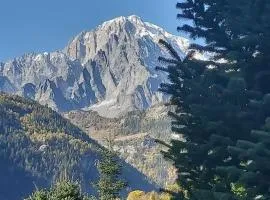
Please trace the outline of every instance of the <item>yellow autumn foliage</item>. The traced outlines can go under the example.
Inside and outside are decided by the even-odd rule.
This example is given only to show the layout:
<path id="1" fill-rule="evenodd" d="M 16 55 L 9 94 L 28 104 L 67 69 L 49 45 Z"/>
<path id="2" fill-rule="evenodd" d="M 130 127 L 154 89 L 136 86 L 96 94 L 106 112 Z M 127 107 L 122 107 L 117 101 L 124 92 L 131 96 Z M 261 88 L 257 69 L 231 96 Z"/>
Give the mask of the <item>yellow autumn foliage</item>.
<path id="1" fill-rule="evenodd" d="M 127 200 L 171 200 L 172 198 L 170 194 L 166 193 L 162 193 L 160 194 L 156 192 L 152 192 L 146 193 L 142 191 L 138 190 L 136 190 L 131 192 L 130 192 L 128 196 Z"/>

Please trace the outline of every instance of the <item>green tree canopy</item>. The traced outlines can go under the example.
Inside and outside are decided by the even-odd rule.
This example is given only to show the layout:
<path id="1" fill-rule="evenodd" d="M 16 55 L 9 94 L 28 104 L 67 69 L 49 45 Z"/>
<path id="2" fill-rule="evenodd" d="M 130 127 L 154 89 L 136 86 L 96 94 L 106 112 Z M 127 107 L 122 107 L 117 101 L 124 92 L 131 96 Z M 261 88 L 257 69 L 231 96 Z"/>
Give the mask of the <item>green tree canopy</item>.
<path id="1" fill-rule="evenodd" d="M 190 51 L 185 58 L 181 58 L 171 46 L 164 41 L 159 41 L 169 52 L 172 58 L 158 58 L 162 63 L 166 63 L 167 67 L 157 67 L 168 73 L 169 83 L 160 85 L 161 91 L 171 95 L 171 104 L 176 106 L 175 112 L 169 114 L 173 117 L 172 126 L 173 131 L 184 135 L 185 141 L 173 140 L 168 151 L 164 153 L 167 158 L 173 160 L 178 171 L 178 182 L 188 193 L 188 199 L 240 199 L 246 191 L 239 182 L 226 175 L 220 170 L 216 170 L 223 168 L 228 169 L 232 166 L 241 169 L 243 158 L 232 153 L 230 146 L 234 146 L 239 141 L 247 141 L 251 140 L 250 134 L 251 130 L 260 128 L 264 121 L 265 117 L 269 116 L 269 104 L 264 100 L 270 90 L 270 85 L 263 84 L 267 79 L 269 67 L 269 44 L 262 44 L 269 40 L 269 14 L 269 2 L 261 0 L 234 1 L 230 0 L 187 0 L 176 5 L 180 10 L 179 18 L 191 21 L 180 26 L 177 30 L 186 32 L 194 39 L 203 38 L 206 42 L 202 44 L 195 43 L 190 45 Z M 196 59 L 199 51 L 208 58 L 204 60 Z"/>

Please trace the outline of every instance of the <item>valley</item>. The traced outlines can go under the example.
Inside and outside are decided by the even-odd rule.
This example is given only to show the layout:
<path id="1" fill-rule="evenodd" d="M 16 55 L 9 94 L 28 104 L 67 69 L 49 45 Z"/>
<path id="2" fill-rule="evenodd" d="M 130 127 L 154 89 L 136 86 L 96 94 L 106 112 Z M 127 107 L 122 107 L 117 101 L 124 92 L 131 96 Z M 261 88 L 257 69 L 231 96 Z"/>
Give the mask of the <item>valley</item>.
<path id="1" fill-rule="evenodd" d="M 12 118 L 12 124 L 1 120 L 2 155 L 10 168 L 29 178 L 27 194 L 35 185 L 48 186 L 65 174 L 74 179 L 79 180 L 83 190 L 94 192 L 94 188 L 88 185 L 95 181 L 98 176 L 96 165 L 100 158 L 100 153 L 107 144 L 108 139 L 113 142 L 113 149 L 117 154 L 123 165 L 123 177 L 128 183 L 128 188 L 124 193 L 137 189 L 142 189 L 146 192 L 174 184 L 176 177 L 176 171 L 172 164 L 164 159 L 160 151 L 167 149 L 155 142 L 159 139 L 168 143 L 173 135 L 170 126 L 170 120 L 166 114 L 171 108 L 163 106 L 170 98 L 158 91 L 159 85 L 167 80 L 167 75 L 163 72 L 155 70 L 159 56 L 168 56 L 168 52 L 157 43 L 161 39 L 170 42 L 180 55 L 184 57 L 189 44 L 188 40 L 171 34 L 159 27 L 147 22 L 143 22 L 137 15 L 127 17 L 119 17 L 103 23 L 95 29 L 82 32 L 73 38 L 64 49 L 52 52 L 36 53 L 29 53 L 0 64 L 0 91 L 4 92 L 1 96 L 1 114 Z"/>

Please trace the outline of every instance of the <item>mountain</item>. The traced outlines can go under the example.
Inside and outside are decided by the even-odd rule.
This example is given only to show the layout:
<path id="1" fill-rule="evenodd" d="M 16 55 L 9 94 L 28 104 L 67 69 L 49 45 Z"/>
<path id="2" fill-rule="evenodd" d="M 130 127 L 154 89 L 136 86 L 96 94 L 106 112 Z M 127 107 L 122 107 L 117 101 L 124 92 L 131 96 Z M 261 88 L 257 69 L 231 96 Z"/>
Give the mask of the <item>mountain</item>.
<path id="1" fill-rule="evenodd" d="M 155 184 L 151 184 L 147 181 L 146 177 L 160 186 L 165 186 L 173 183 L 175 179 L 175 170 L 169 162 L 165 161 L 160 153 L 161 147 L 154 143 L 155 139 L 160 139 L 169 142 L 170 138 L 174 136 L 170 129 L 170 120 L 166 114 L 168 110 L 162 104 L 169 98 L 158 91 L 159 84 L 167 80 L 167 74 L 155 70 L 159 56 L 169 56 L 167 51 L 158 44 L 159 39 L 166 40 L 176 49 L 180 56 L 184 57 L 189 45 L 188 40 L 168 33 L 161 28 L 150 23 L 144 22 L 137 16 L 121 17 L 105 22 L 92 31 L 85 31 L 74 37 L 64 49 L 48 53 L 30 53 L 0 64 L 0 90 L 6 93 L 18 95 L 27 99 L 2 94 L 0 105 L 5 114 L 3 119 L 9 119 L 13 124 L 8 124 L 9 120 L 4 124 L 0 122 L 0 147 L 2 142 L 5 147 L 0 149 L 0 157 L 5 159 L 2 171 L 8 186 L 2 188 L 12 188 L 16 182 L 25 189 L 25 194 L 33 188 L 33 181 L 37 185 L 48 185 L 65 170 L 74 177 L 79 177 L 84 188 L 89 188 L 90 181 L 98 178 L 95 163 L 99 158 L 99 150 L 106 146 L 103 139 L 114 136 L 114 148 L 118 153 L 124 164 L 124 177 L 128 182 L 131 189 L 151 190 L 156 188 Z M 17 199 L 6 197 L 4 191 L 0 189 L 0 199 Z M 67 118 L 86 132 L 84 132 L 62 117 Z"/>
<path id="2" fill-rule="evenodd" d="M 96 165 L 100 158 L 100 152 L 104 149 L 99 145 L 86 134 L 56 112 L 46 106 L 42 106 L 34 101 L 17 96 L 0 93 L 0 158 L 1 162 L 0 169 L 0 200 L 18 200 L 32 192 L 36 187 L 40 188 L 49 186 L 60 177 L 67 176 L 80 182 L 83 190 L 93 193 L 94 189 L 90 183 L 96 182 L 98 177 L 98 173 Z M 128 164 L 120 160 L 123 164 L 123 171 L 122 178 L 128 182 L 130 188 L 126 191 L 122 191 L 126 194 L 129 190 L 142 189 L 150 191 L 156 189 L 155 185 L 149 183 L 144 175 Z"/>
<path id="3" fill-rule="evenodd" d="M 160 83 L 166 81 L 166 75 L 162 72 L 158 72 L 154 69 L 156 68 L 158 56 L 163 55 L 167 56 L 167 52 L 158 45 L 158 39 L 164 39 L 174 46 L 181 56 L 184 56 L 189 44 L 188 40 L 168 33 L 161 28 L 150 23 L 144 22 L 137 16 L 131 16 L 127 17 L 121 17 L 105 22 L 94 30 L 82 32 L 71 40 L 67 46 L 62 50 L 49 53 L 45 52 L 40 54 L 35 53 L 27 54 L 4 63 L 0 63 L 0 91 L 16 94 L 29 98 L 34 99 L 43 105 L 47 105 L 57 111 L 67 111 L 80 109 L 93 110 L 97 111 L 100 115 L 108 117 L 120 116 L 130 111 L 137 110 L 144 110 L 160 102 L 166 101 L 167 97 L 157 91 Z"/>
<path id="4" fill-rule="evenodd" d="M 169 143 L 171 139 L 183 139 L 178 135 L 173 134 L 171 130 L 171 121 L 167 113 L 173 108 L 170 108 L 161 104 L 162 105 L 156 105 L 143 111 L 132 111 L 118 118 L 106 118 L 101 116 L 95 111 L 72 111 L 64 114 L 65 117 L 71 120 L 71 122 L 79 126 L 83 130 L 92 138 L 99 142 L 102 146 L 106 146 L 108 137 L 113 138 L 113 148 L 121 158 L 138 170 L 152 181 L 165 188 L 175 183 L 176 177 L 176 171 L 172 163 L 165 159 L 161 153 L 161 150 L 168 150 L 154 141 L 157 139 Z"/>

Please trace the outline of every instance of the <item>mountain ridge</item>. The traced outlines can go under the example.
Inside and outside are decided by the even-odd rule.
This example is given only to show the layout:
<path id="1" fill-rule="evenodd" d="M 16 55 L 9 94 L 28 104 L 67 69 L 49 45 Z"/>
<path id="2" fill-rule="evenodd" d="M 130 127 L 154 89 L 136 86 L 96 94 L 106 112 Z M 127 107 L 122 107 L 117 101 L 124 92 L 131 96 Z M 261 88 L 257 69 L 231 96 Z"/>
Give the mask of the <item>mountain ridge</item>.
<path id="1" fill-rule="evenodd" d="M 133 15 L 128 17 L 119 17 L 103 23 L 96 28 L 90 31 L 84 31 L 73 38 L 63 50 L 51 52 L 37 53 L 31 53 L 0 64 L 0 81 L 5 83 L 6 87 L 0 87 L 0 91 L 21 95 L 21 96 L 34 99 L 44 105 L 47 105 L 57 111 L 67 111 L 79 109 L 90 109 L 98 111 L 103 116 L 115 117 L 133 110 L 143 110 L 157 103 L 165 101 L 167 97 L 158 92 L 159 84 L 167 79 L 166 75 L 162 72 L 155 71 L 158 56 L 165 56 L 169 54 L 158 45 L 158 39 L 164 39 L 172 44 L 181 56 L 184 56 L 189 44 L 187 39 L 175 36 L 167 32 L 163 29 L 148 22 L 144 22 L 138 17 Z"/>

